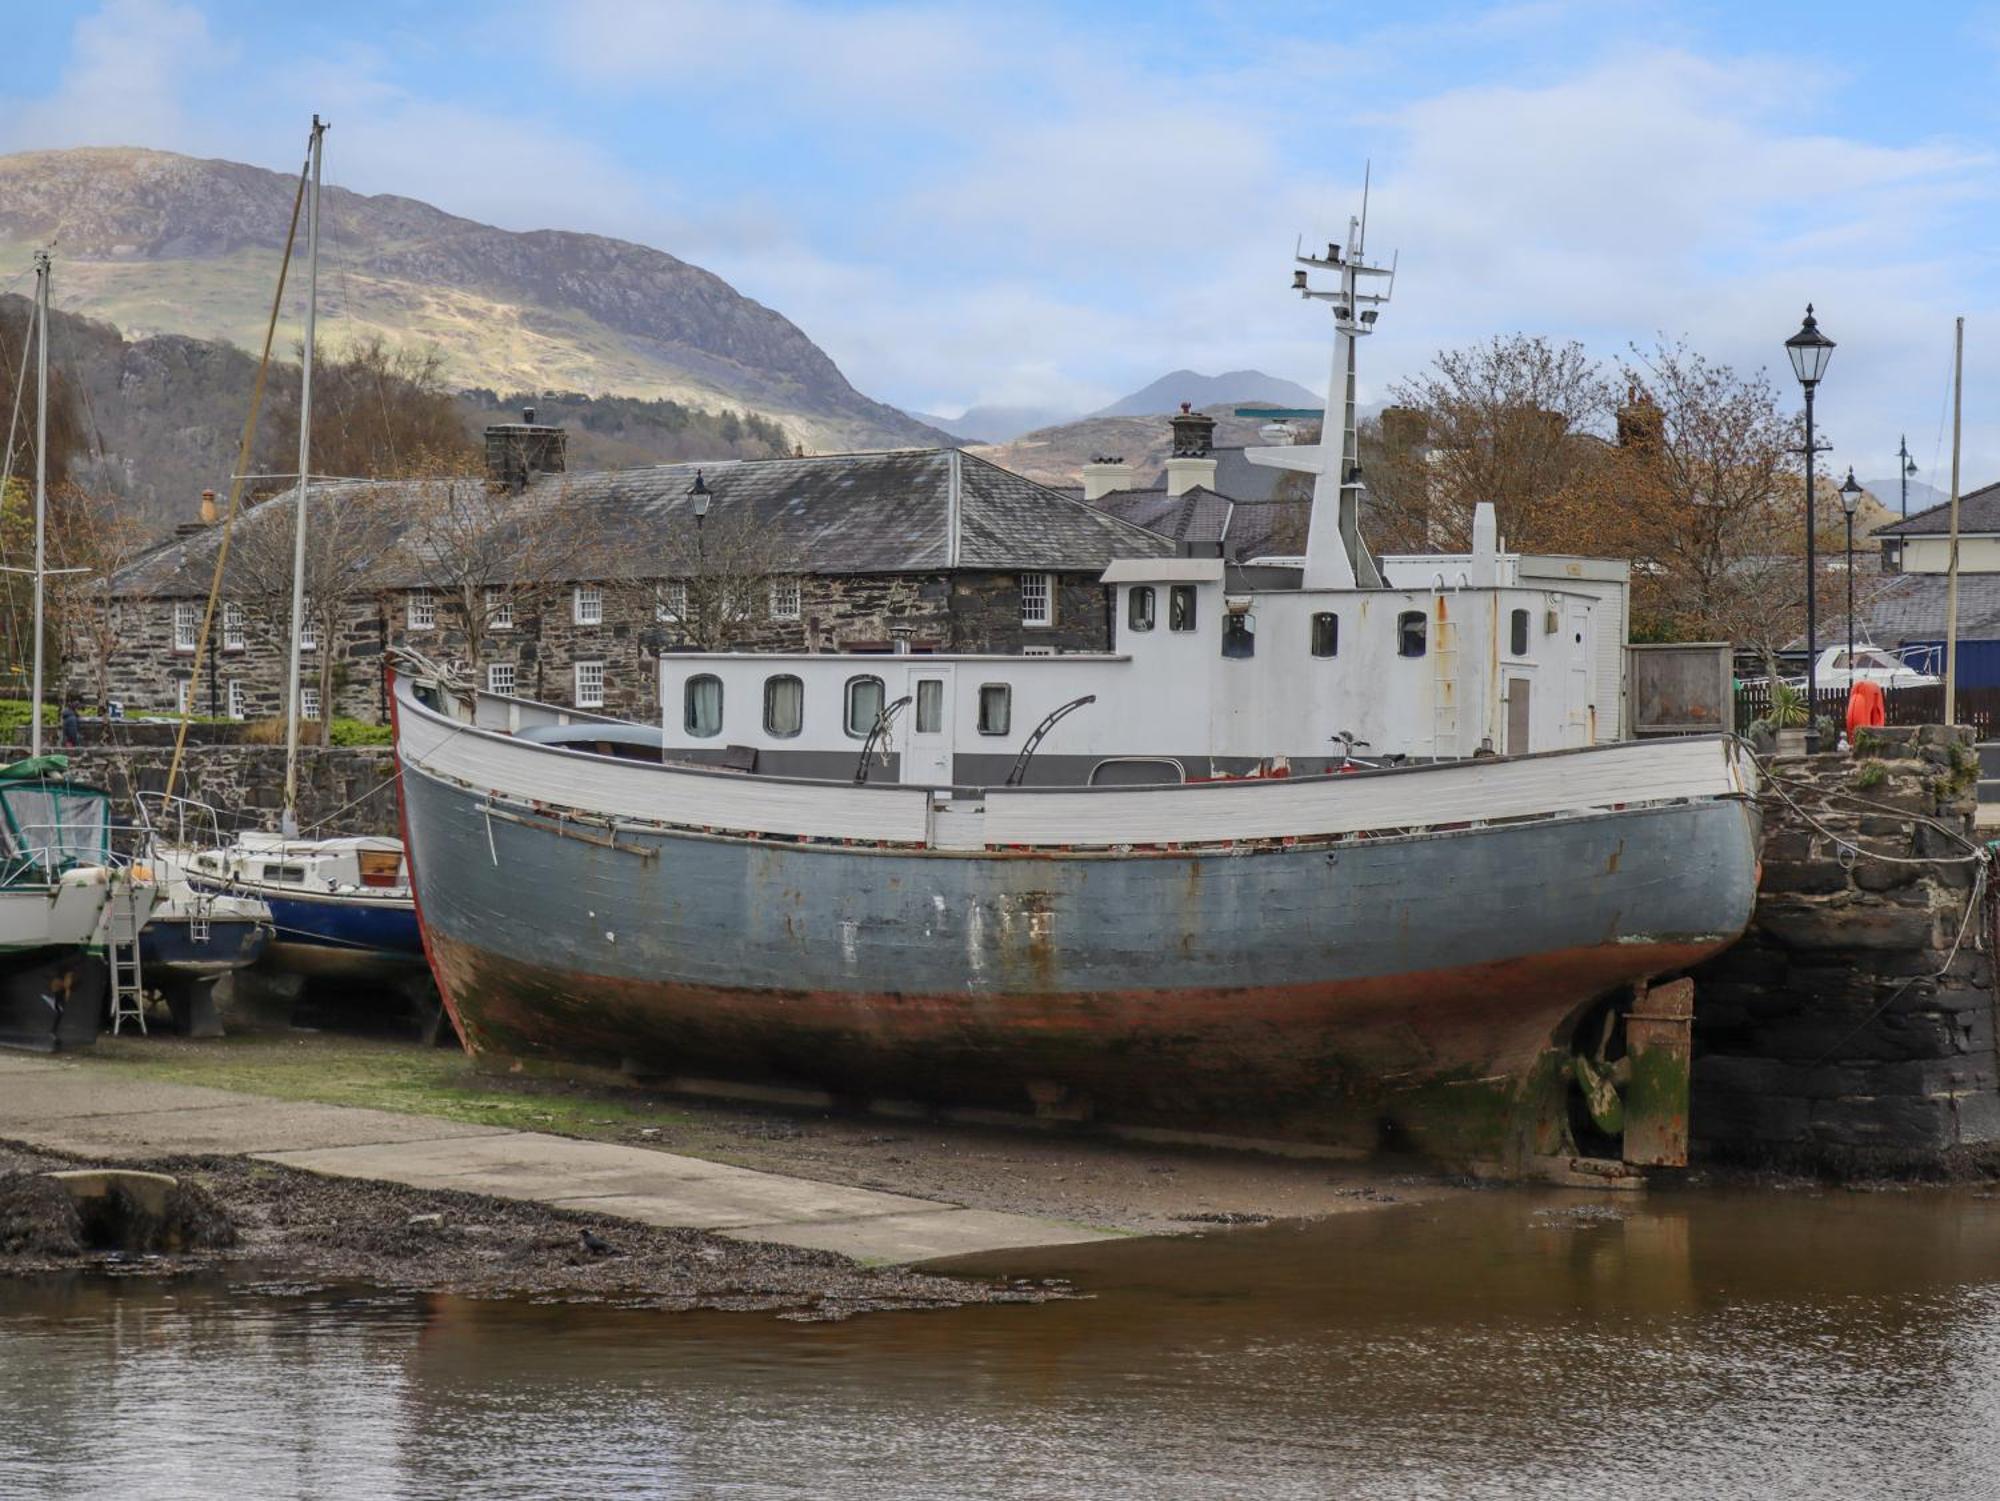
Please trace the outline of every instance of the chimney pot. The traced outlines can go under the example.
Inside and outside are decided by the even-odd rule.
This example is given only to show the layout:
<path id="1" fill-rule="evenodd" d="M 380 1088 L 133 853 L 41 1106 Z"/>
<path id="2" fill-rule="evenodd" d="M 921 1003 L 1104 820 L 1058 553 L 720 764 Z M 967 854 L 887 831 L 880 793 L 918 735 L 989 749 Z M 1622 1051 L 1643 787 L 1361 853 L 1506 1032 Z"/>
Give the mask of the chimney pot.
<path id="1" fill-rule="evenodd" d="M 522 411 L 522 420 L 524 424 L 533 425 L 536 421 L 536 408 L 532 406 L 523 406 Z"/>
<path id="2" fill-rule="evenodd" d="M 201 492 L 199 519 L 203 525 L 214 525 L 219 518 L 216 502 L 216 492 L 211 489 L 206 489 Z"/>

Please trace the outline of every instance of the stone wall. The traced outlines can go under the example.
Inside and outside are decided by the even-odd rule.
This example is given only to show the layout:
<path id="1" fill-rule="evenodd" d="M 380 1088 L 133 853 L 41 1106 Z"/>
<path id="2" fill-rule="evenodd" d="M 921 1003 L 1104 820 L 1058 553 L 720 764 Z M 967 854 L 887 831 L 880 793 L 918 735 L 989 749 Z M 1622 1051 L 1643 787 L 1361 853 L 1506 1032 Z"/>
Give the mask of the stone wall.
<path id="1" fill-rule="evenodd" d="M 1777 759 L 1764 789 L 1764 869 L 1756 917 L 1744 941 L 1697 973 L 1692 1127 L 1699 1149 L 1714 1158 L 1845 1173 L 1942 1171 L 2000 1145 L 2000 1069 L 1996 1054 L 1991 898 L 1983 897 L 1967 923 L 1978 867 L 1962 861 L 1972 838 L 1976 763 L 1969 730 L 1932 726 L 1865 731 L 1855 756 L 1839 753 Z"/>
<path id="2" fill-rule="evenodd" d="M 299 813 L 302 830 L 323 835 L 399 835 L 393 757 L 388 746 L 314 749 L 301 757 Z M 206 803 L 217 811 L 221 833 L 278 828 L 283 802 L 285 752 L 282 746 L 227 744 L 188 745 L 176 793 Z M 170 742 L 163 745 L 86 745 L 67 751 L 73 778 L 105 789 L 113 795 L 114 817 L 123 824 L 136 821 L 135 794 L 162 791 L 173 752 Z M 19 746 L 0 751 L 10 762 L 28 756 L 27 748 Z"/>
<path id="3" fill-rule="evenodd" d="M 1033 647 L 1061 651 L 1105 651 L 1112 645 L 1105 591 L 1094 573 L 1056 575 L 1051 625 L 1023 626 L 1017 573 L 941 572 L 867 575 L 809 575 L 801 580 L 799 618 L 746 620 L 735 650 L 884 652 L 892 646 L 892 626 L 907 627 L 915 650 L 1016 654 Z M 601 622 L 577 624 L 573 588 L 552 588 L 517 601 L 512 628 L 485 631 L 476 676 L 483 687 L 490 664 L 512 664 L 516 694 L 564 705 L 573 704 L 578 663 L 603 663 L 606 713 L 646 720 L 658 716 L 655 647 L 679 645 L 673 625 L 657 618 L 657 588 L 651 580 L 603 586 Z M 61 691 L 88 706 L 115 699 L 131 714 L 177 712 L 181 682 L 193 678 L 194 653 L 175 646 L 173 599 L 134 599 L 114 604 L 119 646 L 102 665 L 78 656 L 68 666 Z M 408 646 L 438 660 L 466 662 L 467 636 L 441 597 L 432 628 L 412 630 L 407 593 L 352 600 L 332 643 L 333 712 L 340 716 L 379 722 L 386 718 L 382 671 L 385 644 Z M 196 714 L 228 715 L 233 681 L 246 719 L 272 718 L 284 712 L 285 635 L 260 610 L 245 609 L 238 646 L 225 646 L 220 618 L 213 633 L 217 648 L 191 689 Z M 306 684 L 319 683 L 318 648 L 304 655 Z"/>

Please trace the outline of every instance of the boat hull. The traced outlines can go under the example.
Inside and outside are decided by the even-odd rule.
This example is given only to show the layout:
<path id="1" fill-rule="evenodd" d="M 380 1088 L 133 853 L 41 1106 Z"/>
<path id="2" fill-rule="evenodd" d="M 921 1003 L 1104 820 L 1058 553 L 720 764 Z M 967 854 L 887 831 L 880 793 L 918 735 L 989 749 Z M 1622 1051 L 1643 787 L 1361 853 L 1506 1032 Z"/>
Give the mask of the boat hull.
<path id="1" fill-rule="evenodd" d="M 542 820 L 488 816 L 491 798 L 404 762 L 406 836 L 433 969 L 472 1050 L 812 1087 L 844 1097 L 1075 1115 L 1147 1127 L 1368 1149 L 1396 1140 L 1446 1158 L 1504 1162 L 1561 1148 L 1560 1085 L 1575 1019 L 1608 990 L 1696 963 L 1739 937 L 1754 906 L 1757 820 L 1747 799 L 1717 798 L 1420 834 L 1197 851 L 943 853 L 766 840 L 621 826 L 614 839 L 589 841 Z"/>
<path id="2" fill-rule="evenodd" d="M 141 932 L 142 969 L 148 981 L 166 978 L 182 980 L 212 979 L 255 963 L 262 957 L 272 938 L 272 925 L 253 918 L 208 917 L 205 937 L 196 938 L 194 917 L 155 915 Z"/>
<path id="3" fill-rule="evenodd" d="M 352 981 L 401 979 L 424 972 L 425 958 L 413 902 L 405 898 L 361 896 L 348 893 L 313 893 L 263 884 L 191 878 L 193 885 L 212 892 L 257 898 L 270 907 L 273 933 L 263 956 L 264 966 L 308 978 Z"/>

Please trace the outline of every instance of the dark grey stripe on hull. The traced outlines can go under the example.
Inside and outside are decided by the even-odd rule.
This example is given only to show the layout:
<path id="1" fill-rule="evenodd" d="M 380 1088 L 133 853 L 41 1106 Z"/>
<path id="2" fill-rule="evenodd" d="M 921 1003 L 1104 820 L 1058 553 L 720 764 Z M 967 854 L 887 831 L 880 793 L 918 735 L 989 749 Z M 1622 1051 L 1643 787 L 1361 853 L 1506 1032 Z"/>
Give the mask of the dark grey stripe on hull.
<path id="1" fill-rule="evenodd" d="M 952 857 L 620 830 L 619 844 L 657 850 L 655 859 L 482 815 L 482 798 L 404 767 L 403 787 L 425 924 L 477 952 L 588 976 L 753 990 L 923 994 L 1087 995 L 1092 992 L 1308 985 L 1455 969 L 1599 945 L 1673 943 L 1733 937 L 1746 925 L 1755 899 L 1755 813 L 1745 802 L 1723 800 L 1262 853 L 1188 852 L 1141 857 Z"/>

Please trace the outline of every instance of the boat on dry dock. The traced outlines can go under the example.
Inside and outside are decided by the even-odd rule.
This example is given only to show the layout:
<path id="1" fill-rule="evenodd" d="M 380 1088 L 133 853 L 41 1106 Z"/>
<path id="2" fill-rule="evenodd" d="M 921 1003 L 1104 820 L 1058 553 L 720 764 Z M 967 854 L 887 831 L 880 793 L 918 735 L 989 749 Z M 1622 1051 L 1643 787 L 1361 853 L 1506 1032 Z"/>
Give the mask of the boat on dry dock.
<path id="1" fill-rule="evenodd" d="M 1332 443 L 1261 451 L 1262 460 L 1316 475 L 1308 555 L 1238 566 L 1220 558 L 1124 559 L 1102 575 L 1118 636 L 1111 652 L 1038 657 L 667 654 L 660 664 L 663 723 L 647 727 L 469 690 L 437 670 L 402 674 L 391 693 L 407 840 L 427 954 L 463 1037 L 473 1050 L 810 1087 L 844 1098 L 1025 1111 L 1145 1128 L 1366 1150 L 1390 1140 L 1474 1164 L 1562 1160 L 1617 1119 L 1604 1093 L 1637 1079 L 1625 1157 L 1670 1162 L 1685 1131 L 1686 1008 L 1634 1001 L 1740 936 L 1753 910 L 1758 834 L 1752 763 L 1728 737 L 1616 741 L 1622 617 L 1580 567 L 1573 586 L 1544 579 L 1503 547 L 1483 506 L 1470 555 L 1376 561 L 1360 541 L 1353 429 L 1353 345 L 1380 306 L 1358 235 L 1304 264 L 1336 272 L 1333 409 L 1347 415 Z M 1350 753 L 1362 744 L 1395 765 L 1356 771 Z M 708 476 L 725 506 L 728 471 Z"/>

